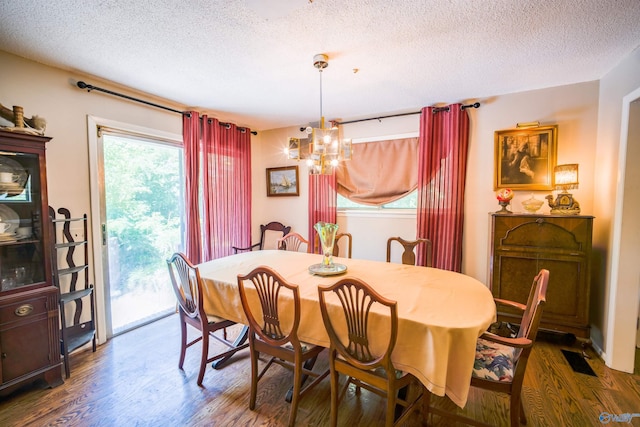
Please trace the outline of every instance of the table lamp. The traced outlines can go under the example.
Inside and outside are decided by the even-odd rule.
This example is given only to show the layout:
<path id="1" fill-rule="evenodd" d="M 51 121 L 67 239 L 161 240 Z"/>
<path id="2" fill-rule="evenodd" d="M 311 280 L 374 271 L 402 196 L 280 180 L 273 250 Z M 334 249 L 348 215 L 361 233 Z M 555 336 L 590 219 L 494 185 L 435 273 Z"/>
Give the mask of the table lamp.
<path id="1" fill-rule="evenodd" d="M 580 205 L 567 190 L 578 188 L 578 164 L 567 164 L 563 165 L 559 165 L 554 168 L 554 189 L 561 191 L 553 202 L 553 195 L 548 195 L 546 198 L 551 209 L 551 214 L 561 214 L 576 215 L 580 213 Z"/>

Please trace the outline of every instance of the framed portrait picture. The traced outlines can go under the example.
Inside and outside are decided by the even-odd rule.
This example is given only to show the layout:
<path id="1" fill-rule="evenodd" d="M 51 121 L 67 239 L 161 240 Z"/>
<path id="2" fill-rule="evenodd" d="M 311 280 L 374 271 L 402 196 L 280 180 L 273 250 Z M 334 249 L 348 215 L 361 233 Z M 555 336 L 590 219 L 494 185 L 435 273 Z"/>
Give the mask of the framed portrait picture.
<path id="1" fill-rule="evenodd" d="M 277 196 L 299 196 L 298 166 L 288 166 L 284 167 L 268 168 L 266 170 L 267 197 Z"/>
<path id="2" fill-rule="evenodd" d="M 521 129 L 498 130 L 494 132 L 495 147 L 494 190 L 509 188 L 513 190 L 553 190 L 553 170 L 556 165 L 557 141 L 557 125 L 550 125 Z"/>

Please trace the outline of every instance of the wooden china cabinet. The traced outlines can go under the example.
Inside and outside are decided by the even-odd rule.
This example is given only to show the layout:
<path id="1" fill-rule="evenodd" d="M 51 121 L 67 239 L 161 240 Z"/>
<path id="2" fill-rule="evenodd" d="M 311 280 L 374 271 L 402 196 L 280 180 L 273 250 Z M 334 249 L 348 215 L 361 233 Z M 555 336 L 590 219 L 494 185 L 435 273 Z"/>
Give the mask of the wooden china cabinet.
<path id="1" fill-rule="evenodd" d="M 44 380 L 50 387 L 62 384 L 59 330 L 59 291 L 53 284 L 51 260 L 51 238 L 48 223 L 48 209 L 45 152 L 45 145 L 51 138 L 0 129 L 0 372 L 0 395 L 7 394 L 21 386 L 37 380 Z"/>
<path id="2" fill-rule="evenodd" d="M 492 213 L 490 217 L 491 229 L 491 250 L 490 269 L 491 287 L 494 297 L 511 300 L 526 304 L 533 277 L 542 269 L 549 269 L 549 282 L 546 296 L 547 302 L 544 308 L 540 328 L 569 334 L 590 341 L 589 306 L 593 216 L 568 215 L 501 214 Z M 518 323 L 519 319 L 515 312 L 505 309 L 498 313 L 499 320 Z"/>

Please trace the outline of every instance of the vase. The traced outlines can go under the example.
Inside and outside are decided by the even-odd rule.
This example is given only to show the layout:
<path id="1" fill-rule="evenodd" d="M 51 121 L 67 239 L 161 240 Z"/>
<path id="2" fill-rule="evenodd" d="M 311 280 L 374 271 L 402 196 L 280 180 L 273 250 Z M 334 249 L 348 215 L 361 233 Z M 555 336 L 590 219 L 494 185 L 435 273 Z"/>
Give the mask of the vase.
<path id="1" fill-rule="evenodd" d="M 323 260 L 322 265 L 324 270 L 330 270 L 334 268 L 333 257 L 333 251 L 336 233 L 338 229 L 338 224 L 328 223 L 320 221 L 314 225 L 314 228 L 318 234 L 322 249 L 323 255 Z"/>
<path id="2" fill-rule="evenodd" d="M 498 214 L 511 214 L 513 213 L 506 208 L 510 205 L 510 200 L 499 200 L 499 205 L 501 206 L 501 210 L 495 212 Z"/>

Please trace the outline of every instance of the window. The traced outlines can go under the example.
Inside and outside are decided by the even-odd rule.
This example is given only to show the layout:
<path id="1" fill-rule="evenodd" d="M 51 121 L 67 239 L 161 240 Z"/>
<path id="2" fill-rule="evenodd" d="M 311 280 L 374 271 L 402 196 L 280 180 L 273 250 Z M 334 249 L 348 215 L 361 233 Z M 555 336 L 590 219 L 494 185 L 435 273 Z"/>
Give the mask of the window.
<path id="1" fill-rule="evenodd" d="M 402 198 L 392 202 L 379 206 L 374 206 L 366 205 L 354 202 L 338 194 L 337 197 L 337 206 L 338 210 L 357 209 L 366 209 L 370 210 L 387 209 L 410 209 L 415 210 L 417 207 L 417 191 L 414 191 Z"/>
<path id="2" fill-rule="evenodd" d="M 417 206 L 417 193 L 418 163 L 417 159 L 418 143 L 418 135 L 403 134 L 394 136 L 377 138 L 371 140 L 358 142 L 354 147 L 355 156 L 343 166 L 337 169 L 336 178 L 338 197 L 337 206 L 339 210 L 352 209 L 357 209 L 374 211 L 382 209 L 396 209 L 415 210 Z"/>

